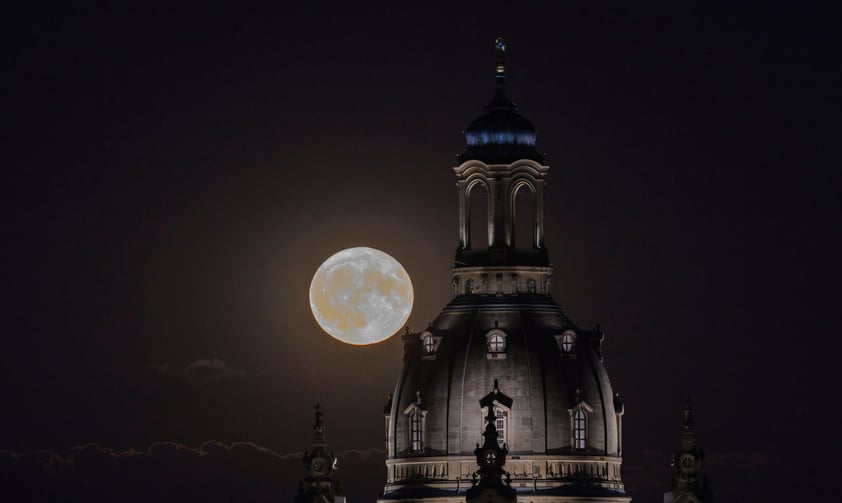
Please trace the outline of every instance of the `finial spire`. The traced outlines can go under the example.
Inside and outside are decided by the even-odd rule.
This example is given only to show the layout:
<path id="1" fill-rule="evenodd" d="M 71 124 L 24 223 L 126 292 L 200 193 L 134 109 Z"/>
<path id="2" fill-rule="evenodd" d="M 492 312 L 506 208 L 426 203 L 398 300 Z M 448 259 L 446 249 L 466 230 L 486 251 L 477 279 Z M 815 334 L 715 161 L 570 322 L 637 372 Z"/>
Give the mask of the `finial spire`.
<path id="1" fill-rule="evenodd" d="M 315 412 L 314 413 L 315 419 L 314 430 L 321 432 L 324 431 L 324 426 L 322 421 L 323 413 L 321 412 L 321 408 L 318 402 L 314 407 Z"/>
<path id="2" fill-rule="evenodd" d="M 505 57 L 506 43 L 502 37 L 497 37 L 495 42 L 495 46 L 497 55 L 496 74 L 496 80 L 498 85 L 502 85 L 505 80 Z"/>
<path id="3" fill-rule="evenodd" d="M 694 423 L 692 417 L 692 402 L 689 398 L 685 400 L 683 427 L 685 431 L 691 430 Z"/>
<path id="4" fill-rule="evenodd" d="M 323 447 L 327 445 L 325 434 L 325 427 L 322 420 L 323 414 L 321 411 L 321 407 L 318 402 L 314 407 L 315 422 L 313 428 L 314 432 L 313 443 L 313 447 L 318 446 Z"/>

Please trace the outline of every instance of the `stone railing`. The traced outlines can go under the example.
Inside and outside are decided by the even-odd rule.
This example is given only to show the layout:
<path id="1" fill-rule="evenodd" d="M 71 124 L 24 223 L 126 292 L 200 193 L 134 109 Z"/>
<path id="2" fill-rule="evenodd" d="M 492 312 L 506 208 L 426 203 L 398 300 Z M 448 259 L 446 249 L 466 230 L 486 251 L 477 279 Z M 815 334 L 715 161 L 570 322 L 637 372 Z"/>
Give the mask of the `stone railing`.
<path id="1" fill-rule="evenodd" d="M 514 457 L 506 462 L 504 469 L 511 474 L 512 480 L 529 481 L 540 481 L 539 486 L 546 487 L 587 480 L 592 483 L 609 487 L 618 487 L 622 485 L 621 476 L 621 458 L 611 457 L 599 457 L 571 456 L 561 459 L 557 456 L 532 456 L 528 458 Z M 440 457 L 432 459 L 396 459 L 387 461 L 388 484 L 427 480 L 444 482 L 449 480 L 455 483 L 456 479 L 467 480 L 479 469 L 474 457 L 461 456 L 457 458 L 451 457 Z"/>

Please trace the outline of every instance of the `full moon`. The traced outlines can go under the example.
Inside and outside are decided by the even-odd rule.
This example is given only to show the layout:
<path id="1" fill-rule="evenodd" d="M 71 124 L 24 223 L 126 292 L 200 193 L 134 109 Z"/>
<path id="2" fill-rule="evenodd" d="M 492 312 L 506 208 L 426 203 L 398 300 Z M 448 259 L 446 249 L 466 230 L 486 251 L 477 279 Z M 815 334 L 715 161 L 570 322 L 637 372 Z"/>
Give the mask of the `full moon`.
<path id="1" fill-rule="evenodd" d="M 387 339 L 399 331 L 407 321 L 413 305 L 413 288 L 408 274 L 399 262 L 389 255 L 379 250 L 366 247 L 356 247 L 343 250 L 329 257 L 317 270 L 311 283 L 309 294 L 311 310 L 317 322 L 323 330 L 333 337 L 348 344 L 361 345 L 373 344 Z"/>

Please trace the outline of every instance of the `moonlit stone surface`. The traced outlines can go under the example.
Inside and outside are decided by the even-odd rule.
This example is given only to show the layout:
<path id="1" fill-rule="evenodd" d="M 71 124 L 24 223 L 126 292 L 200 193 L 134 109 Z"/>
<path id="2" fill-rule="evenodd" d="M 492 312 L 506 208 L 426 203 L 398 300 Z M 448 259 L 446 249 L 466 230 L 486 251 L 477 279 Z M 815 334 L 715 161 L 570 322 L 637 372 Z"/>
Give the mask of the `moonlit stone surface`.
<path id="1" fill-rule="evenodd" d="M 398 261 L 382 251 L 366 247 L 356 247 L 343 250 L 331 256 L 319 267 L 312 280 L 309 293 L 311 309 L 317 322 L 323 330 L 336 339 L 349 344 L 364 345 L 380 342 L 397 333 L 407 322 L 413 303 L 413 288 L 408 274 Z"/>

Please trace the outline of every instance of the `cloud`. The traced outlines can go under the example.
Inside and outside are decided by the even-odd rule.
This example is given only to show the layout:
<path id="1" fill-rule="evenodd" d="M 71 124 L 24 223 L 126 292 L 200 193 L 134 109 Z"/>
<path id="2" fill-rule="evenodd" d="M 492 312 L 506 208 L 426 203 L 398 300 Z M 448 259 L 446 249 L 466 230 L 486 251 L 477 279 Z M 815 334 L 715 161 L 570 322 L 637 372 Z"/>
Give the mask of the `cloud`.
<path id="1" fill-rule="evenodd" d="M 139 456 L 151 456 L 169 451 L 179 453 L 198 456 L 208 456 L 218 449 L 230 452 L 238 448 L 248 448 L 284 460 L 303 455 L 303 452 L 279 453 L 267 447 L 246 441 L 239 441 L 228 444 L 215 440 L 209 440 L 202 443 L 197 447 L 191 447 L 181 443 L 166 441 L 157 441 L 140 450 L 133 448 L 121 450 L 101 446 L 97 443 L 89 443 L 69 448 L 65 454 L 41 450 L 19 452 L 8 450 L 0 449 L 0 455 L 13 459 L 38 461 L 46 465 L 58 464 L 63 465 L 73 465 L 77 457 L 81 457 L 92 452 L 112 458 L 127 458 Z"/>
<path id="2" fill-rule="evenodd" d="M 62 452 L 52 452 L 43 450 L 23 452 L 0 450 L 0 500 L 21 502 L 32 501 L 128 501 L 132 502 L 207 501 L 278 501 L 291 500 L 300 481 L 306 476 L 301 460 L 303 452 L 278 452 L 268 447 L 249 441 L 226 443 L 216 440 L 209 440 L 196 446 L 166 441 L 154 442 L 142 448 L 116 449 L 93 443 L 76 446 Z M 338 451 L 339 468 L 334 478 L 341 481 L 345 493 L 355 501 L 373 501 L 383 482 L 383 450 L 374 448 Z"/>
<path id="3" fill-rule="evenodd" d="M 230 367 L 225 361 L 214 358 L 212 359 L 200 359 L 193 362 L 186 366 L 182 371 L 182 375 L 189 383 L 200 385 L 235 378 L 240 378 L 246 375 L 244 371 Z"/>

